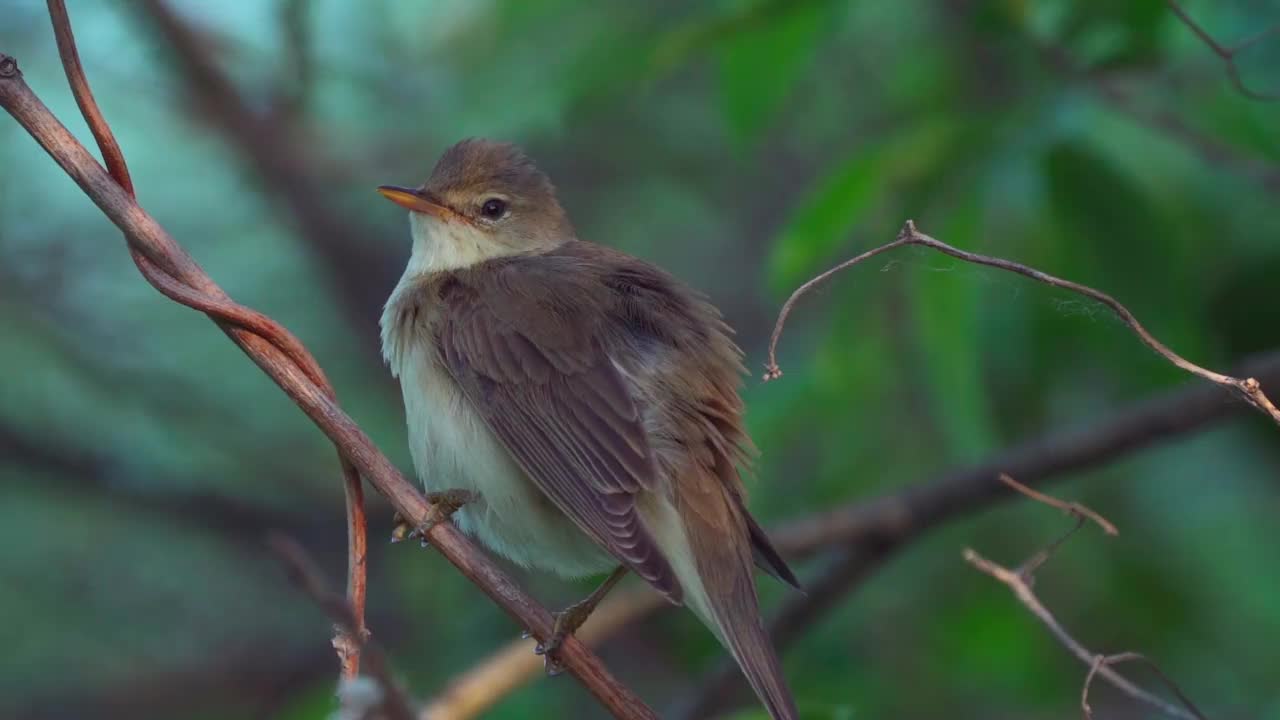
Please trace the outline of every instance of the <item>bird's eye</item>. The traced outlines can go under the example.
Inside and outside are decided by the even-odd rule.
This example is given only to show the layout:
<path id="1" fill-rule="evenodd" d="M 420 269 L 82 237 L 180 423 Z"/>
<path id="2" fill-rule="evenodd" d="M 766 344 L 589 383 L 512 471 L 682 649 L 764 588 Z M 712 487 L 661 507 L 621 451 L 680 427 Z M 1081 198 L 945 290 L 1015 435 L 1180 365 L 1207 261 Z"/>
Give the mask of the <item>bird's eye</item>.
<path id="1" fill-rule="evenodd" d="M 481 208 L 481 215 L 485 218 L 491 220 L 497 220 L 502 218 L 507 212 L 507 204 L 504 200 L 497 198 L 490 198 L 484 202 Z"/>

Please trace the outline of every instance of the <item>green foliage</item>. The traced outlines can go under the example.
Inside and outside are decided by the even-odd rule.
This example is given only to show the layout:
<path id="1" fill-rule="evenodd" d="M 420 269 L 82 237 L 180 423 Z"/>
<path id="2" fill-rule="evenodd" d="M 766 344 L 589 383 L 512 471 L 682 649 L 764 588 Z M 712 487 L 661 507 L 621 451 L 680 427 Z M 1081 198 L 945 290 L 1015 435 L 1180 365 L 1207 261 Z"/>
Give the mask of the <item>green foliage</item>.
<path id="1" fill-rule="evenodd" d="M 832 28 L 834 2 L 812 2 L 785 3 L 767 0 L 744 12 L 738 29 L 726 35 L 717 48 L 718 80 L 724 113 L 730 130 L 739 142 L 744 144 L 756 139 L 787 106 L 787 102 L 799 80 L 814 69 L 814 62 L 823 40 Z"/>

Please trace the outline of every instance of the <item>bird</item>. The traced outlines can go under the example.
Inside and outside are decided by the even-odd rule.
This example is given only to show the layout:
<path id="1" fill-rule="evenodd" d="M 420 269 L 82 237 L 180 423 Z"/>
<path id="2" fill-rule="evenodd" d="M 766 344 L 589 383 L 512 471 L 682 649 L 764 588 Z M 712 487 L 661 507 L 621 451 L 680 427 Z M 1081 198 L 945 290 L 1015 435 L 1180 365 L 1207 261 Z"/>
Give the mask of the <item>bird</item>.
<path id="1" fill-rule="evenodd" d="M 795 702 L 760 616 L 754 566 L 799 589 L 799 581 L 748 509 L 742 479 L 757 452 L 744 425 L 742 354 L 720 312 L 703 296 L 661 268 L 613 248 L 579 239 L 551 181 L 517 145 L 472 137 L 447 148 L 422 186 L 379 185 L 381 195 L 408 210 L 412 247 L 405 271 L 387 301 L 380 322 L 382 353 L 401 386 L 412 462 L 431 499 L 461 530 L 519 566 L 575 579 L 612 571 L 599 590 L 557 615 L 554 632 L 539 648 L 549 659 L 624 574 L 633 572 L 669 601 L 690 608 L 729 651 L 773 719 L 798 718 Z"/>

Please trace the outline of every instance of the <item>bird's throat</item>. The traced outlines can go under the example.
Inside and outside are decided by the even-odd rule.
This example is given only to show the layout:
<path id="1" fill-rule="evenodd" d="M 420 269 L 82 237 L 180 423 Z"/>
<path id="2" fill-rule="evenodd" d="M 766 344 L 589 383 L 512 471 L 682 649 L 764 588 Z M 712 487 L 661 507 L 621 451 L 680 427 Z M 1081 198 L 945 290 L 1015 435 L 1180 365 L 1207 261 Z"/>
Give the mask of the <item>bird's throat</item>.
<path id="1" fill-rule="evenodd" d="M 463 269 L 485 261 L 511 253 L 510 249 L 496 240 L 493 235 L 482 228 L 460 221 L 443 220 L 419 212 L 409 212 L 413 245 L 411 256 L 406 271 L 406 277 L 416 277 L 444 271 Z"/>

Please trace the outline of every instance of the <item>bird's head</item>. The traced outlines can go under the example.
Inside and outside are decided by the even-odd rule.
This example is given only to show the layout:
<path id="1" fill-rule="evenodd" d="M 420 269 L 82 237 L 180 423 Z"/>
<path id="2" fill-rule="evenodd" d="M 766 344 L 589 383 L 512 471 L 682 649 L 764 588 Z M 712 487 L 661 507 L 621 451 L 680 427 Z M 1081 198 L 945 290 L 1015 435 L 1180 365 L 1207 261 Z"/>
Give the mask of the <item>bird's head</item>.
<path id="1" fill-rule="evenodd" d="M 393 202 L 409 210 L 416 252 L 425 251 L 432 270 L 455 269 L 496 257 L 553 248 L 573 238 L 573 230 L 550 181 L 516 145 L 480 139 L 468 139 L 450 147 L 438 161 L 427 182 L 416 188 L 382 185 L 377 190 Z"/>

